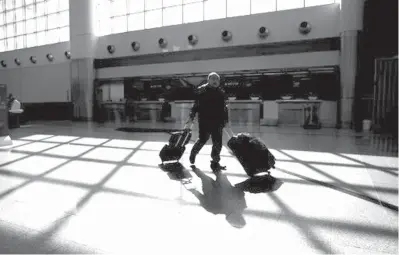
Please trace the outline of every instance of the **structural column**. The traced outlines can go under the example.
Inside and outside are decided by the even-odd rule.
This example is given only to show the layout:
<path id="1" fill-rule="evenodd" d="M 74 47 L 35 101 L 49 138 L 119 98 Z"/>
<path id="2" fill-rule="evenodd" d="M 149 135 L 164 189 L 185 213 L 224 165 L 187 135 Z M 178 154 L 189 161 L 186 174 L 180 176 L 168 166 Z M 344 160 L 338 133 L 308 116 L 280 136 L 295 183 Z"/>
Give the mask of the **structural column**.
<path id="1" fill-rule="evenodd" d="M 8 122 L 8 107 L 7 103 L 8 103 L 7 85 L 3 84 L 0 84 L 0 147 L 5 146 L 12 145 L 12 141 L 9 135 Z"/>
<path id="2" fill-rule="evenodd" d="M 95 72 L 93 64 L 95 55 L 96 37 L 94 33 L 94 20 L 95 0 L 69 0 L 70 6 L 70 30 L 71 64 L 71 97 L 74 108 L 74 118 L 86 120 L 91 120 L 93 116 L 93 84 L 95 76 Z"/>
<path id="3" fill-rule="evenodd" d="M 355 85 L 357 72 L 358 46 L 358 34 L 363 28 L 363 16 L 364 0 L 341 0 L 341 44 L 340 67 L 341 99 L 340 109 L 341 117 L 341 124 L 343 128 L 352 128 L 354 120 L 354 113 L 353 111 L 354 107 Z"/>

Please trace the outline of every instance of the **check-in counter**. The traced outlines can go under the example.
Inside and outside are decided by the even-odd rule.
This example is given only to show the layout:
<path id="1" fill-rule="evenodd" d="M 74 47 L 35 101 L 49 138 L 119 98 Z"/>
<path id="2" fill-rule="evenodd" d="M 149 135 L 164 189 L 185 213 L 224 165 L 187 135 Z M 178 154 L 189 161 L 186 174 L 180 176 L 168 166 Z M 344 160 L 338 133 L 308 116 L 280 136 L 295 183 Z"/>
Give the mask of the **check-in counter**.
<path id="1" fill-rule="evenodd" d="M 299 126 L 304 124 L 304 108 L 311 109 L 311 115 L 313 110 L 317 110 L 317 120 L 322 127 L 336 127 L 337 121 L 337 102 L 333 101 L 316 100 L 300 99 L 294 99 L 290 100 L 275 100 L 278 105 L 278 119 L 279 125 Z"/>
<path id="2" fill-rule="evenodd" d="M 184 122 L 188 120 L 189 114 L 193 105 L 194 105 L 194 100 L 179 100 L 172 103 L 171 104 L 171 115 L 176 121 L 177 122 Z"/>
<path id="3" fill-rule="evenodd" d="M 135 113 L 136 111 L 137 119 L 140 120 L 145 120 L 155 122 L 160 120 L 163 102 L 159 101 L 135 101 L 136 108 Z"/>
<path id="4" fill-rule="evenodd" d="M 262 101 L 260 100 L 228 100 L 229 118 L 229 122 L 237 124 L 248 124 L 259 123 L 260 119 L 260 109 Z M 176 101 L 172 104 L 172 117 L 176 119 L 176 121 L 181 122 L 185 122 L 188 118 L 191 109 L 194 103 L 194 100 L 182 100 Z"/>
<path id="5" fill-rule="evenodd" d="M 305 113 L 305 108 L 310 107 L 313 109 L 313 107 L 319 107 L 322 102 L 321 100 L 296 99 L 290 99 L 288 100 L 276 100 L 276 103 L 280 106 L 278 107 L 279 113 L 279 125 L 294 126 L 303 126 L 305 123 L 305 119 L 304 115 Z"/>
<path id="6" fill-rule="evenodd" d="M 292 99 L 288 100 L 272 100 L 263 102 L 263 118 L 260 125 L 273 126 L 300 126 L 304 124 L 304 107 L 311 105 L 316 105 L 318 108 L 318 116 L 322 127 L 332 128 L 336 127 L 337 121 L 337 107 L 338 105 L 336 101 L 315 100 L 301 99 Z"/>
<path id="7" fill-rule="evenodd" d="M 230 123 L 239 124 L 259 124 L 261 113 L 261 107 L 262 101 L 260 100 L 228 100 L 229 119 Z"/>
<path id="8" fill-rule="evenodd" d="M 124 106 L 125 105 L 125 101 L 105 101 L 101 103 L 107 108 L 113 109 L 117 109 Z"/>
<path id="9" fill-rule="evenodd" d="M 125 101 L 105 101 L 100 103 L 103 107 L 104 112 L 105 110 L 105 117 L 107 121 L 115 120 L 119 120 L 124 117 L 125 111 Z"/>

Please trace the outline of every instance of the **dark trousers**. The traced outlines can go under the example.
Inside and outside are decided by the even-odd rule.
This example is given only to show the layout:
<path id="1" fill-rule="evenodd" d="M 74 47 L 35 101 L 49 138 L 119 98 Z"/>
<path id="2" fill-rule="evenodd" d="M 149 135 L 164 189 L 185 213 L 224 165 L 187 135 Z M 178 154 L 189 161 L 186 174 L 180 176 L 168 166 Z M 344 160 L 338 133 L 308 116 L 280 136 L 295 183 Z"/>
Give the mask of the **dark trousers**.
<path id="1" fill-rule="evenodd" d="M 200 125 L 199 130 L 199 137 L 193 147 L 191 153 L 191 155 L 197 155 L 205 144 L 206 144 L 210 137 L 212 138 L 212 143 L 213 143 L 211 155 L 212 160 L 217 163 L 220 161 L 220 154 L 222 147 L 222 137 L 223 127 L 221 126 L 209 127 Z"/>

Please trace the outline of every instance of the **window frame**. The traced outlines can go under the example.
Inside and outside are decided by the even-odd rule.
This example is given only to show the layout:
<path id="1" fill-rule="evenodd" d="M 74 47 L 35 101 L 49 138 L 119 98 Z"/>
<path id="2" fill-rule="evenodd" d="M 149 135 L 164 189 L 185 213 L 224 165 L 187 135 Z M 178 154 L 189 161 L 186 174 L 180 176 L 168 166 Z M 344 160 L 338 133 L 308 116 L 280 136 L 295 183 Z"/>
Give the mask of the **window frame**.
<path id="1" fill-rule="evenodd" d="M 39 42 L 43 42 L 40 45 L 47 45 L 66 41 L 69 37 L 69 29 L 70 25 L 69 16 L 69 2 L 66 3 L 67 0 L 51 0 L 54 2 L 48 2 L 44 0 L 32 0 L 28 1 L 21 1 L 19 2 L 11 1 L 11 5 L 6 6 L 6 2 L 8 5 L 10 1 L 0 1 L 0 20 L 1 18 L 0 27 L 4 28 L 0 41 L 4 44 L 0 49 L 0 53 L 25 48 L 35 47 L 38 46 Z M 61 14 L 67 15 L 69 19 L 65 19 L 63 23 L 61 23 Z M 57 34 L 57 36 L 53 38 L 46 38 L 48 34 Z M 38 6 L 44 8 L 38 12 Z M 42 20 L 43 24 L 38 24 L 38 20 Z M 40 38 L 37 36 L 44 34 L 44 38 Z M 49 22 L 57 24 L 50 26 Z M 66 34 L 66 29 L 68 32 L 68 37 Z M 39 25 L 42 26 L 39 31 Z M 34 39 L 35 37 L 35 41 L 29 42 Z M 10 42 L 14 45 L 9 45 Z M 61 30 L 63 34 L 61 36 Z"/>

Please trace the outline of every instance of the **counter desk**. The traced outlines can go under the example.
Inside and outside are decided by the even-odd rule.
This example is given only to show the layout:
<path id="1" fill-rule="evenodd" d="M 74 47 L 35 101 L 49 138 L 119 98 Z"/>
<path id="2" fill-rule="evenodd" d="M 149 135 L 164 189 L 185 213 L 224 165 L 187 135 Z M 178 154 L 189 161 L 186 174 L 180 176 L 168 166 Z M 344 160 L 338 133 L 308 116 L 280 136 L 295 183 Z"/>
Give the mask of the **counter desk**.
<path id="1" fill-rule="evenodd" d="M 104 101 L 100 103 L 103 107 L 103 111 L 105 111 L 101 114 L 105 114 L 104 118 L 108 121 L 120 120 L 125 114 L 125 101 Z"/>
<path id="2" fill-rule="evenodd" d="M 306 124 L 305 109 L 310 109 L 310 121 L 313 121 L 313 116 L 317 116 L 317 122 L 324 127 L 335 127 L 337 123 L 337 102 L 335 101 L 316 100 L 300 99 L 291 99 L 287 100 L 264 101 L 263 118 L 263 124 L 275 126 L 303 126 Z"/>
<path id="3" fill-rule="evenodd" d="M 259 123 L 260 119 L 261 100 L 228 100 L 229 120 L 231 123 L 238 124 L 253 124 Z M 172 103 L 172 117 L 176 119 L 176 121 L 180 122 L 184 122 L 188 119 L 190 111 L 194 103 L 194 100 L 179 100 Z"/>
<path id="4" fill-rule="evenodd" d="M 101 103 L 103 106 L 107 116 L 107 120 L 113 120 L 119 118 L 123 118 L 128 114 L 137 116 L 137 120 L 143 120 L 155 122 L 160 120 L 163 102 L 159 101 L 134 101 L 129 104 L 133 109 L 134 112 L 127 112 L 126 106 L 127 106 L 125 101 L 105 101 Z"/>
<path id="5" fill-rule="evenodd" d="M 276 100 L 276 102 L 279 106 L 279 124 L 284 125 L 294 125 L 294 126 L 299 124 L 300 126 L 304 127 L 308 124 L 306 120 L 307 118 L 306 113 L 306 109 L 310 107 L 310 113 L 311 119 L 317 113 L 317 121 L 316 125 L 319 126 L 319 117 L 318 112 L 319 114 L 320 104 L 323 102 L 320 100 L 296 99 L 289 99 L 287 100 Z M 315 114 L 312 113 L 315 109 Z"/>
<path id="6" fill-rule="evenodd" d="M 172 102 L 171 103 L 171 117 L 175 119 L 177 123 L 178 122 L 185 122 L 188 120 L 189 114 L 193 105 L 194 105 L 194 100 L 180 100 Z"/>
<path id="7" fill-rule="evenodd" d="M 134 104 L 136 106 L 136 110 L 135 110 L 137 117 L 138 120 L 148 120 L 153 122 L 160 121 L 161 117 L 162 106 L 163 102 L 161 101 L 135 101 Z"/>
<path id="8" fill-rule="evenodd" d="M 236 124 L 242 125 L 255 124 L 259 124 L 261 115 L 261 109 L 262 101 L 260 100 L 228 100 L 229 120 L 231 123 Z"/>

